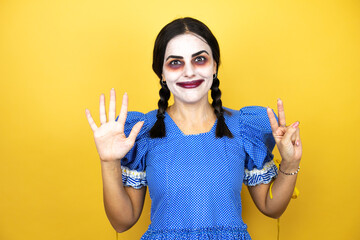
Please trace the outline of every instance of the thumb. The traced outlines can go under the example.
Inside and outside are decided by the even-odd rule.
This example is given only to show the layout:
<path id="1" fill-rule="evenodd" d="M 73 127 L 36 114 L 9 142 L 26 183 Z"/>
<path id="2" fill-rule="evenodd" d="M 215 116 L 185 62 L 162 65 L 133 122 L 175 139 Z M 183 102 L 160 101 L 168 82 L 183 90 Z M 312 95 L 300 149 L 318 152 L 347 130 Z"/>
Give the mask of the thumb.
<path id="1" fill-rule="evenodd" d="M 141 122 L 137 122 L 133 127 L 128 137 L 128 140 L 132 141 L 130 142 L 135 142 L 136 138 L 140 131 L 144 123 L 144 121 L 139 121 Z"/>

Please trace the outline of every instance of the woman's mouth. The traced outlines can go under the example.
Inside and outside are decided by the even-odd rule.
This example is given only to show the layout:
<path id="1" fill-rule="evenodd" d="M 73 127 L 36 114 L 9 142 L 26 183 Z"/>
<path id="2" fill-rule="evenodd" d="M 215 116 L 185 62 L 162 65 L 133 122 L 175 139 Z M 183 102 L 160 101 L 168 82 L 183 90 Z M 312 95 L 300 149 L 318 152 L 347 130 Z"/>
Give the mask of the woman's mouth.
<path id="1" fill-rule="evenodd" d="M 184 82 L 176 83 L 176 85 L 180 86 L 180 87 L 189 89 L 190 88 L 195 88 L 202 84 L 204 82 L 203 78 L 202 80 L 197 80 L 186 82 Z"/>

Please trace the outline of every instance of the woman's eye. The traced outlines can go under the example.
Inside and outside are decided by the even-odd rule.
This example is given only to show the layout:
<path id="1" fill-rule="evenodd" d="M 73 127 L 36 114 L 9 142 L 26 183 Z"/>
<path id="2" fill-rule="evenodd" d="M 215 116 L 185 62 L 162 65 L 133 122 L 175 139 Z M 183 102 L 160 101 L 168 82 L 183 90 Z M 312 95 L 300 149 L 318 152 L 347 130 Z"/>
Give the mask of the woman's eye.
<path id="1" fill-rule="evenodd" d="M 195 58 L 195 62 L 198 63 L 204 63 L 206 60 L 206 58 L 202 56 L 199 56 Z"/>
<path id="2" fill-rule="evenodd" d="M 170 65 L 180 65 L 181 63 L 182 62 L 178 60 L 174 60 L 170 62 Z"/>

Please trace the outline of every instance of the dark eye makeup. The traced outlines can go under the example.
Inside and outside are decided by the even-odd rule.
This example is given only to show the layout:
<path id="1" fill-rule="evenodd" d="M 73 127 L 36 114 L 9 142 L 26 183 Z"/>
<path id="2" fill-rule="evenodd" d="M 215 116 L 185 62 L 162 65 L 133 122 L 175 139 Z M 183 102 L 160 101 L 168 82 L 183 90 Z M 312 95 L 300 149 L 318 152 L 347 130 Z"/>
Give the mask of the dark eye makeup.
<path id="1" fill-rule="evenodd" d="M 167 65 L 172 69 L 177 69 L 181 67 L 182 67 L 183 63 L 182 61 L 178 60 L 173 60 L 169 61 Z"/>
<path id="2" fill-rule="evenodd" d="M 177 56 L 171 55 L 165 60 L 169 60 L 166 65 L 170 68 L 173 69 L 179 69 L 183 67 L 185 63 L 184 63 L 183 59 L 185 59 L 181 56 Z M 208 53 L 205 51 L 201 51 L 192 55 L 193 59 L 191 60 L 192 64 L 202 66 L 200 65 L 205 65 L 208 61 L 208 59 L 206 55 Z M 204 54 L 206 56 L 203 56 Z M 203 55 L 200 55 L 201 54 Z M 174 59 L 171 59 L 172 58 Z"/>
<path id="3" fill-rule="evenodd" d="M 172 65 L 180 65 L 182 62 L 179 60 L 173 60 L 172 62 L 171 60 L 169 64 Z"/>
<path id="4" fill-rule="evenodd" d="M 200 64 L 204 64 L 207 60 L 207 58 L 203 56 L 197 56 L 194 60 L 195 63 Z"/>

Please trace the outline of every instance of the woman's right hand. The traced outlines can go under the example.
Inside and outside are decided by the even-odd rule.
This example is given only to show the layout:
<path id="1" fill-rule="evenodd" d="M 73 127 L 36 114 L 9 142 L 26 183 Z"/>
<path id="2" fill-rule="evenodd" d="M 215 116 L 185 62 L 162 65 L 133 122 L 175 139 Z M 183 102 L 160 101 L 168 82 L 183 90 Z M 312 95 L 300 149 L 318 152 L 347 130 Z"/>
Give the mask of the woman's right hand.
<path id="1" fill-rule="evenodd" d="M 131 131 L 129 136 L 127 138 L 124 132 L 124 127 L 127 115 L 128 97 L 126 93 L 123 96 L 122 105 L 119 116 L 118 121 L 115 121 L 116 111 L 116 97 L 115 90 L 111 89 L 110 93 L 109 114 L 109 118 L 107 123 L 105 105 L 105 97 L 103 93 L 100 97 L 100 121 L 101 125 L 99 128 L 94 121 L 88 109 L 86 109 L 86 115 L 91 128 L 94 134 L 94 137 L 97 150 L 100 157 L 101 161 L 106 162 L 110 162 L 119 161 L 130 151 L 134 144 L 136 138 L 144 122 L 142 121 L 135 124 Z"/>

